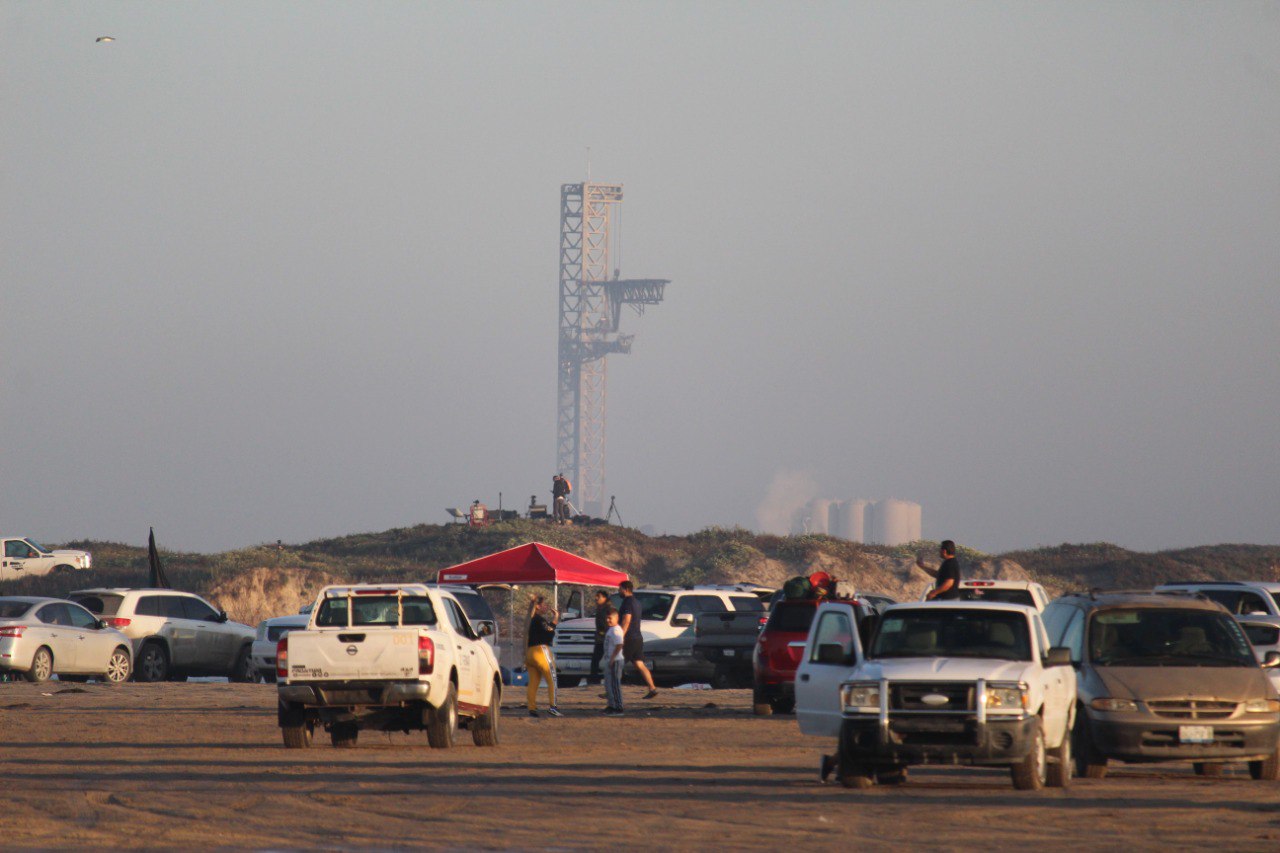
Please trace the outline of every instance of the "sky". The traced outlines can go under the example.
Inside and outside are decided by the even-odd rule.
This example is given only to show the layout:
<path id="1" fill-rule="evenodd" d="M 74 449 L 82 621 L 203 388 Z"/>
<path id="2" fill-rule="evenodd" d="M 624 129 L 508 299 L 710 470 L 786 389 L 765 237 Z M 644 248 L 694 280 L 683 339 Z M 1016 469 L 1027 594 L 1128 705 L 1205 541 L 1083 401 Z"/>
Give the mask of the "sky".
<path id="1" fill-rule="evenodd" d="M 634 349 L 609 361 L 607 483 L 626 524 L 677 534 L 722 524 L 761 529 L 783 497 L 898 498 L 922 504 L 924 535 L 987 551 L 1102 540 L 1145 551 L 1224 542 L 1280 543 L 1280 378 L 1280 4 L 1261 2 L 651 2 L 613 3 L 39 2 L 0 3 L 0 390 L 0 531 L 58 542 L 88 538 L 143 544 L 152 525 L 163 547 L 202 552 L 447 521 L 446 506 L 547 499 L 555 458 L 559 189 L 588 177 L 623 184 L 622 276 L 671 279 L 663 304 L 622 320 Z"/>

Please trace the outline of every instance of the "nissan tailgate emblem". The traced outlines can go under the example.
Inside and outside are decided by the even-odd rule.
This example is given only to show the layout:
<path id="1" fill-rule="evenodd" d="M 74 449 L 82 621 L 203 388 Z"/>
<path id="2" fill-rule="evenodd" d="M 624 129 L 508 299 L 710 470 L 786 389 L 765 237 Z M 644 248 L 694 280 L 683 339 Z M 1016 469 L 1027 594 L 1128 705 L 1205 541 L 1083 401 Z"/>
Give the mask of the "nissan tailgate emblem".
<path id="1" fill-rule="evenodd" d="M 936 693 L 930 693 L 921 697 L 921 701 L 925 704 L 932 706 L 941 706 L 949 703 L 949 698 L 944 695 Z"/>
<path id="2" fill-rule="evenodd" d="M 359 650 L 355 644 L 347 646 L 346 651 L 347 655 L 353 656 L 357 654 Z M 946 701 L 944 697 L 944 701 Z"/>

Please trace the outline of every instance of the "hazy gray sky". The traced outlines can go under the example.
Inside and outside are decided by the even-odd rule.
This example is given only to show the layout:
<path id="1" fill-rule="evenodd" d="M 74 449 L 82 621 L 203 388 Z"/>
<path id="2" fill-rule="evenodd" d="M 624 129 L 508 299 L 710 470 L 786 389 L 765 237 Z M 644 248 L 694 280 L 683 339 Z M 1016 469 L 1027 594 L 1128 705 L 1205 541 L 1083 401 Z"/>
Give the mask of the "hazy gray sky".
<path id="1" fill-rule="evenodd" d="M 1278 543 L 1280 383 L 1280 3 L 989 3 L 43 3 L 0 3 L 0 233 L 1 530 L 57 540 L 93 536 L 142 544 L 151 524 L 165 547 L 209 550 L 446 520 L 443 509 L 475 498 L 517 506 L 548 492 L 554 465 L 559 184 L 583 180 L 590 145 L 595 179 L 625 184 L 622 274 L 672 279 L 665 304 L 623 324 L 637 335 L 632 355 L 610 360 L 608 482 L 627 522 L 677 534 L 712 524 L 752 526 L 773 483 L 836 497 L 899 497 L 923 504 L 925 534 L 988 550 L 1101 539 L 1144 550 L 1225 541 Z"/>

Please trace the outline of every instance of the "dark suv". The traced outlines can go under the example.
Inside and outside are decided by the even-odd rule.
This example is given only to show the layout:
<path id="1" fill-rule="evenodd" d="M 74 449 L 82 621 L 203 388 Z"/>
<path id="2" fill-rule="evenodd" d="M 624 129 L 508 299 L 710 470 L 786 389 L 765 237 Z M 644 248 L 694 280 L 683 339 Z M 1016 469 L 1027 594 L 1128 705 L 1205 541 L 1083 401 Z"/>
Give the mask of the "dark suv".
<path id="1" fill-rule="evenodd" d="M 1241 627 L 1220 605 L 1195 595 L 1115 592 L 1067 595 L 1050 604 L 1043 616 L 1053 645 L 1070 648 L 1079 692 L 1072 740 L 1078 776 L 1104 778 L 1109 758 L 1130 762 L 1190 761 L 1199 775 L 1218 775 L 1225 763 L 1246 762 L 1253 779 L 1280 779 L 1280 701 Z M 1268 656 L 1264 666 L 1280 665 L 1280 655 Z"/>

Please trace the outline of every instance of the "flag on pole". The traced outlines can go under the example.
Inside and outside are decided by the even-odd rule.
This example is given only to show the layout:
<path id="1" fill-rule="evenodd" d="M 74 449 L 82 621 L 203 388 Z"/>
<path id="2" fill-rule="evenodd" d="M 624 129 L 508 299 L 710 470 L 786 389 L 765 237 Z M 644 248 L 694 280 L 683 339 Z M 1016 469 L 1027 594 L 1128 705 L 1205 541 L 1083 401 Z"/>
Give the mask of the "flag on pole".
<path id="1" fill-rule="evenodd" d="M 157 550 L 153 528 L 150 527 L 148 552 L 150 572 L 148 585 L 152 588 L 171 588 Z"/>

